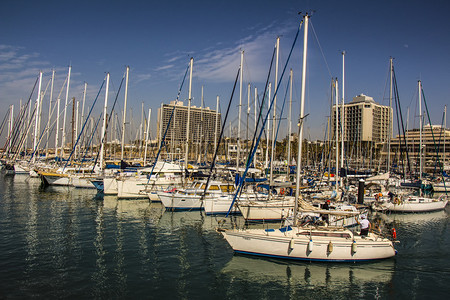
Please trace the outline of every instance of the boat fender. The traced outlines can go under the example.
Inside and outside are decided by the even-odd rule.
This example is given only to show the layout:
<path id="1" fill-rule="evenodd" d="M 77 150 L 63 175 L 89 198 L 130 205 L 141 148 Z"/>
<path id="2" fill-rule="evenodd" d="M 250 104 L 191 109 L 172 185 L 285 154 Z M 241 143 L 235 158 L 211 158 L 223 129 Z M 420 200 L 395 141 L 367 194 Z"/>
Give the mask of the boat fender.
<path id="1" fill-rule="evenodd" d="M 280 190 L 280 195 L 284 195 L 285 194 L 285 190 L 286 189 L 282 188 Z"/>
<path id="2" fill-rule="evenodd" d="M 357 244 L 355 240 L 353 240 L 351 249 L 352 253 L 356 253 L 357 249 Z"/>
<path id="3" fill-rule="evenodd" d="M 353 240 L 352 247 L 352 253 L 356 253 L 356 249 L 358 248 L 358 245 L 357 245 L 355 240 Z"/>
<path id="4" fill-rule="evenodd" d="M 327 247 L 327 252 L 330 253 L 333 251 L 333 245 L 331 241 L 330 241 Z"/>
<path id="5" fill-rule="evenodd" d="M 289 243 L 289 249 L 293 249 L 294 247 L 294 243 L 295 245 L 294 239 L 292 238 Z"/>
<path id="6" fill-rule="evenodd" d="M 394 228 L 392 228 L 392 235 L 393 239 L 396 239 L 397 237 L 396 233 L 396 229 Z"/>
<path id="7" fill-rule="evenodd" d="M 313 246 L 313 242 L 311 238 L 310 241 L 308 243 L 308 247 L 307 250 L 308 248 L 308 252 L 312 252 Z"/>

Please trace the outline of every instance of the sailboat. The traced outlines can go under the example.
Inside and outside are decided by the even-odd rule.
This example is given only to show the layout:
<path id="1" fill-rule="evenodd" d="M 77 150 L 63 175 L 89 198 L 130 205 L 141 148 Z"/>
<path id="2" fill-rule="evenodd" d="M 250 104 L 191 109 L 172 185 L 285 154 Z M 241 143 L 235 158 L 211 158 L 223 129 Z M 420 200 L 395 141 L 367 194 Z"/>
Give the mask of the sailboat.
<path id="1" fill-rule="evenodd" d="M 375 210 L 380 211 L 403 212 L 407 213 L 424 212 L 428 212 L 442 210 L 445 208 L 448 202 L 448 195 L 442 195 L 438 198 L 433 198 L 422 195 L 422 191 L 419 189 L 419 195 L 409 194 L 405 194 L 391 197 L 388 201 L 379 201 L 373 202 L 372 207 Z M 421 105 L 422 101 L 421 97 L 423 91 L 421 81 L 418 81 L 419 101 L 420 124 L 419 122 L 420 140 L 419 145 L 422 145 L 422 107 Z M 419 146 L 419 179 L 422 183 L 423 167 L 423 147 Z"/>
<path id="2" fill-rule="evenodd" d="M 343 227 L 321 226 L 297 226 L 297 216 L 298 206 L 296 202 L 294 216 L 294 225 L 283 227 L 279 229 L 226 229 L 222 227 L 217 228 L 235 252 L 245 254 L 277 258 L 299 260 L 348 262 L 367 261 L 389 258 L 395 256 L 395 250 L 392 241 L 376 234 L 370 232 L 368 236 L 360 236 Z M 303 62 L 300 120 L 304 119 L 305 83 L 308 28 L 309 15 L 305 14 L 302 22 L 304 29 Z M 296 197 L 297 199 L 299 194 L 301 159 L 298 159 Z M 301 158 L 302 149 L 303 121 L 300 126 L 298 158 Z M 297 37 L 300 31 L 300 27 L 297 32 Z"/>

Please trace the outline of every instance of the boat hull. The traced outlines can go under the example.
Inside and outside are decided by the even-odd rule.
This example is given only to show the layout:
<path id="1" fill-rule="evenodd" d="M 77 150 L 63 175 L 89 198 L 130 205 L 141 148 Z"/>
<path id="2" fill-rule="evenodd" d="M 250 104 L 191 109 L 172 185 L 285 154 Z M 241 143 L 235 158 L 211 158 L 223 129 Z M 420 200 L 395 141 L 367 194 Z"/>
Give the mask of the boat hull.
<path id="1" fill-rule="evenodd" d="M 443 210 L 446 206 L 449 200 L 437 200 L 435 201 L 424 202 L 416 201 L 412 202 L 406 201 L 399 203 L 400 204 L 390 202 L 386 202 L 373 206 L 374 209 L 378 211 L 386 211 L 397 212 L 408 213 L 429 212 Z"/>
<path id="2" fill-rule="evenodd" d="M 115 177 L 105 177 L 103 180 L 103 193 L 106 195 L 117 195 L 118 193 L 118 186 L 117 181 Z"/>
<path id="3" fill-rule="evenodd" d="M 278 221 L 286 219 L 293 210 L 295 205 L 293 199 L 283 201 L 242 201 L 238 202 L 238 206 L 241 213 L 246 220 L 251 221 Z"/>
<path id="4" fill-rule="evenodd" d="M 393 257 L 395 252 L 392 242 L 386 239 L 375 240 L 370 238 L 364 239 L 357 237 L 355 241 L 356 245 L 354 247 L 352 238 L 332 239 L 324 237 L 318 238 L 312 238 L 312 243 L 309 236 L 301 236 L 295 234 L 295 229 L 288 232 L 282 232 L 279 230 L 268 231 L 263 229 L 255 229 L 251 230 L 222 230 L 221 233 L 236 253 L 285 259 L 297 260 L 316 261 L 349 262 L 378 260 Z M 330 247 L 330 240 L 333 245 Z"/>
<path id="5" fill-rule="evenodd" d="M 216 197 L 206 198 L 204 202 L 204 208 L 206 215 L 215 215 L 226 214 L 230 211 L 230 213 L 233 214 L 240 214 L 240 213 L 239 209 L 235 206 L 230 210 L 230 207 L 233 200 L 234 194 L 229 194 L 231 195 L 227 195 Z"/>
<path id="6" fill-rule="evenodd" d="M 157 192 L 160 200 L 164 206 L 166 210 L 174 211 L 191 210 L 202 210 L 203 207 L 200 195 L 194 196 L 191 195 L 187 198 L 186 195 L 179 194 L 175 192 Z"/>
<path id="7" fill-rule="evenodd" d="M 71 181 L 69 177 L 66 175 L 64 174 L 42 173 L 40 174 L 43 182 L 48 185 L 63 186 L 69 186 L 71 185 Z"/>
<path id="8" fill-rule="evenodd" d="M 76 177 L 72 177 L 71 180 L 72 186 L 74 186 L 76 188 L 83 188 L 90 189 L 94 189 L 97 187 L 91 182 L 90 178 Z"/>

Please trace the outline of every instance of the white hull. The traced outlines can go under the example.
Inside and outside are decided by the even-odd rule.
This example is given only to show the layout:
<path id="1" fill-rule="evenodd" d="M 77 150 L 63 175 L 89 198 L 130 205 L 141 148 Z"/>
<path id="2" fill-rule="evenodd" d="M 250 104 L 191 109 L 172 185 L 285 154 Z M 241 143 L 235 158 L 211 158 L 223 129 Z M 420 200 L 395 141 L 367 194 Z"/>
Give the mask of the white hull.
<path id="1" fill-rule="evenodd" d="M 434 192 L 450 192 L 450 182 L 445 182 L 445 187 L 443 182 L 439 183 L 437 183 L 433 184 L 433 188 Z"/>
<path id="2" fill-rule="evenodd" d="M 286 197 L 286 200 L 278 200 L 256 201 L 242 201 L 238 203 L 239 210 L 246 220 L 253 221 L 279 221 L 284 219 L 289 216 L 289 213 L 293 211 L 295 203 L 293 197 Z"/>
<path id="3" fill-rule="evenodd" d="M 106 177 L 104 178 L 103 179 L 104 191 L 104 195 L 117 195 L 118 193 L 118 188 L 117 181 L 115 177 Z"/>
<path id="4" fill-rule="evenodd" d="M 238 253 L 286 259 L 316 261 L 352 262 L 359 261 L 368 261 L 389 258 L 395 256 L 395 251 L 391 241 L 371 234 L 366 238 L 355 236 L 348 230 L 313 230 L 314 234 L 310 236 L 307 230 L 300 230 L 296 226 L 291 230 L 285 231 L 270 229 L 229 230 L 219 229 L 219 230 L 236 253 Z M 313 235 L 317 232 L 317 236 Z"/>
<path id="5" fill-rule="evenodd" d="M 14 166 L 14 174 L 19 175 L 29 175 L 30 173 L 30 169 L 16 164 Z"/>
<path id="6" fill-rule="evenodd" d="M 62 186 L 69 186 L 71 185 L 71 181 L 69 177 L 67 176 L 49 175 L 42 175 L 45 179 L 45 180 L 49 185 Z"/>
<path id="7" fill-rule="evenodd" d="M 208 215 L 227 214 L 230 208 L 234 195 L 232 194 L 228 194 L 230 195 L 225 195 L 217 197 L 209 197 L 205 199 L 204 204 L 204 208 L 206 215 Z M 240 213 L 239 209 L 235 206 L 231 209 L 230 213 L 234 214 L 236 213 Z"/>
<path id="8" fill-rule="evenodd" d="M 149 196 L 148 193 L 169 187 L 169 186 L 180 185 L 181 183 L 181 177 L 177 178 L 169 179 L 163 178 L 159 178 L 155 180 L 150 180 L 149 182 L 147 178 L 131 178 L 123 180 L 117 180 L 117 187 L 118 192 L 117 194 L 119 199 L 123 198 L 127 199 L 132 198 L 146 198 Z"/>
<path id="9" fill-rule="evenodd" d="M 160 198 L 159 197 L 157 192 L 155 191 L 151 192 L 149 192 L 148 195 L 149 199 L 153 202 L 161 202 Z"/>
<path id="10" fill-rule="evenodd" d="M 159 199 L 167 210 L 199 210 L 203 209 L 202 203 L 200 195 L 187 195 L 189 196 L 181 194 L 168 192 L 158 192 Z"/>
<path id="11" fill-rule="evenodd" d="M 403 212 L 407 213 L 422 212 L 429 212 L 434 211 L 443 210 L 447 204 L 448 200 L 446 199 L 433 199 L 417 197 L 410 200 L 407 199 L 398 203 L 387 202 L 377 203 L 372 206 L 374 210 L 380 211 Z"/>
<path id="12" fill-rule="evenodd" d="M 85 177 L 87 178 L 81 177 L 72 177 L 71 180 L 72 186 L 73 186 L 77 188 L 86 188 L 93 189 L 97 188 L 92 184 L 93 183 L 89 180 L 94 178 Z"/>

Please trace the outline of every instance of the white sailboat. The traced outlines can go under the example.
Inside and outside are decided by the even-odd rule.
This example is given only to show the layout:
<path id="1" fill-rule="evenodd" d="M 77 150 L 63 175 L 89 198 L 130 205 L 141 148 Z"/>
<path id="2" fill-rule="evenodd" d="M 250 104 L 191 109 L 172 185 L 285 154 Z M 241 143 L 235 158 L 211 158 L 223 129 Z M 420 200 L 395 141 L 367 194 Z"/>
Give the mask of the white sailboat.
<path id="1" fill-rule="evenodd" d="M 389 258 L 395 255 L 395 251 L 392 241 L 372 233 L 369 233 L 368 237 L 356 235 L 351 231 L 343 227 L 315 226 L 297 226 L 297 203 L 296 201 L 294 217 L 294 226 L 288 226 L 278 229 L 230 229 L 218 228 L 217 231 L 221 233 L 235 252 L 252 255 L 299 260 L 349 262 L 366 261 Z M 307 14 L 303 18 L 304 28 L 303 65 L 300 120 L 304 118 L 305 81 L 308 25 L 309 15 Z M 300 126 L 298 157 L 301 158 L 302 146 L 303 121 Z M 296 199 L 299 195 L 300 171 L 300 159 L 298 161 Z"/>
<path id="2" fill-rule="evenodd" d="M 166 189 L 170 186 L 178 186 L 182 184 L 183 180 L 184 168 L 177 164 L 162 161 L 158 161 L 152 173 L 152 168 L 146 168 L 139 170 L 137 176 L 125 176 L 116 178 L 117 184 L 117 192 L 118 198 L 144 198 L 151 197 L 151 201 L 159 201 L 157 195 L 157 191 Z M 149 177 L 151 173 L 151 177 Z"/>
<path id="3" fill-rule="evenodd" d="M 228 206 L 225 207 L 225 214 L 228 210 L 232 199 L 233 194 L 231 194 L 234 190 L 234 185 L 226 182 L 212 180 L 207 183 L 206 181 L 195 181 L 189 188 L 183 189 L 175 189 L 172 191 L 158 191 L 157 193 L 166 210 L 202 210 L 204 206 L 208 206 L 207 214 L 219 213 L 216 206 L 214 209 L 214 204 L 219 205 L 221 198 L 225 198 L 225 200 L 232 198 L 228 202 Z M 205 185 L 208 184 L 206 188 L 206 194 L 205 191 Z"/>
<path id="4" fill-rule="evenodd" d="M 373 209 L 379 211 L 385 211 L 396 212 L 409 213 L 428 212 L 442 210 L 445 208 L 448 202 L 448 196 L 442 195 L 437 199 L 422 196 L 408 195 L 403 195 L 395 198 L 391 201 L 379 202 L 374 202 L 372 206 Z"/>

